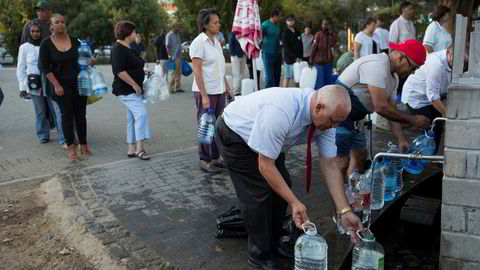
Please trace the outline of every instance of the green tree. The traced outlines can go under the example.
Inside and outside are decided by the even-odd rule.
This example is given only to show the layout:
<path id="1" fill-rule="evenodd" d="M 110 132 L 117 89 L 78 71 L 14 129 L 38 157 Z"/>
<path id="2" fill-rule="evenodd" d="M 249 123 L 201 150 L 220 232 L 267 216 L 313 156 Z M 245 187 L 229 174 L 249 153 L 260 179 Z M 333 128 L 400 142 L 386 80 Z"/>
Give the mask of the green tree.
<path id="1" fill-rule="evenodd" d="M 31 0 L 20 0 L 16 1 L 4 0 L 0 0 L 0 33 L 3 38 L 0 45 L 5 47 L 7 51 L 11 54 L 15 61 L 18 55 L 18 49 L 20 40 L 24 24 L 29 20 L 27 20 L 31 15 L 33 11 L 33 6 Z"/>
<path id="2" fill-rule="evenodd" d="M 82 8 L 83 12 L 80 13 L 76 16 L 68 23 L 68 27 L 71 34 L 76 37 L 83 39 L 90 37 L 97 42 L 97 45 L 107 45 L 111 44 L 114 40 L 114 28 L 110 19 L 107 12 L 106 7 L 98 2 L 94 3 L 83 3 Z"/>

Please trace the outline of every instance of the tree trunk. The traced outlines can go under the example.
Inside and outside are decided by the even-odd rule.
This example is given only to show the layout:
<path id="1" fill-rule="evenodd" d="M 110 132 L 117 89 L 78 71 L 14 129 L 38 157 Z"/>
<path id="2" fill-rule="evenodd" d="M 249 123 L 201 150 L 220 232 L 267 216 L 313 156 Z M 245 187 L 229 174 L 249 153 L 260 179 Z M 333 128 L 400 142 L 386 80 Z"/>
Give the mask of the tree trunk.
<path id="1" fill-rule="evenodd" d="M 473 11 L 477 9 L 480 3 L 480 0 L 439 0 L 439 4 L 444 5 L 450 8 L 451 10 L 450 14 L 451 16 L 450 21 L 448 24 L 449 31 L 450 29 L 452 33 L 454 32 L 454 28 L 453 26 L 455 22 L 455 18 L 456 14 L 460 14 L 469 18 L 468 28 L 467 32 L 471 32 L 471 23 L 473 12 Z"/>

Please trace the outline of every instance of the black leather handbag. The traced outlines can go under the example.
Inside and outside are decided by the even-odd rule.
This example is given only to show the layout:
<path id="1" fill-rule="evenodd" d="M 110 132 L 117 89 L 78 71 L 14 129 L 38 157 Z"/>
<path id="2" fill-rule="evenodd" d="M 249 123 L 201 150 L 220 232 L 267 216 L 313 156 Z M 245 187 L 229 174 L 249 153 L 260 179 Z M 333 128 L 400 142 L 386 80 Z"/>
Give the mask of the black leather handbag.
<path id="1" fill-rule="evenodd" d="M 42 88 L 42 84 L 41 77 L 39 74 L 29 74 L 31 75 L 27 75 L 27 85 L 29 89 L 29 90 L 34 91 L 38 90 Z"/>

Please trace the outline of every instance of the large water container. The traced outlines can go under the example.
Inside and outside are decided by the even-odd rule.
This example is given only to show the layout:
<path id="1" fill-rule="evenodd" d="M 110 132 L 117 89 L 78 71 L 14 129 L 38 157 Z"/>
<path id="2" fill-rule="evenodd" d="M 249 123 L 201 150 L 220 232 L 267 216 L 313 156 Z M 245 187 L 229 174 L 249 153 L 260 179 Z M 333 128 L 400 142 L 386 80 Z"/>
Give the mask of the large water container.
<path id="1" fill-rule="evenodd" d="M 80 96 L 91 96 L 93 95 L 92 86 L 92 82 L 90 76 L 90 74 L 87 68 L 82 68 L 79 73 L 77 77 L 78 91 Z"/>
<path id="2" fill-rule="evenodd" d="M 246 78 L 241 80 L 241 95 L 244 96 L 254 92 L 254 80 L 252 79 L 248 79 Z"/>
<path id="3" fill-rule="evenodd" d="M 393 165 L 397 173 L 396 177 L 397 177 L 396 193 L 402 191 L 404 186 L 403 179 L 403 163 L 401 159 L 397 158 L 390 158 Z M 400 152 L 397 146 L 391 142 L 390 141 L 387 145 L 388 149 L 387 152 L 390 153 L 400 153 Z"/>
<path id="4" fill-rule="evenodd" d="M 90 74 L 92 86 L 92 91 L 94 96 L 100 96 L 108 94 L 108 90 L 103 74 L 99 71 L 93 66 L 91 69 Z"/>
<path id="5" fill-rule="evenodd" d="M 301 72 L 299 88 L 308 88 L 316 90 L 315 87 L 316 80 L 317 76 L 317 70 L 314 66 L 311 68 L 307 66 L 308 67 L 304 67 Z"/>
<path id="6" fill-rule="evenodd" d="M 357 216 L 361 218 L 362 216 L 363 209 L 362 202 L 363 200 L 358 189 L 358 185 L 361 179 L 361 175 L 358 170 L 354 169 L 348 178 L 348 187 L 346 191 L 347 198 L 351 207 L 353 211 Z"/>
<path id="7" fill-rule="evenodd" d="M 82 68 L 82 66 L 85 67 L 88 65 L 88 61 L 92 58 L 92 52 L 90 48 L 87 43 L 82 41 L 79 46 L 78 49 L 78 63 Z"/>
<path id="8" fill-rule="evenodd" d="M 360 195 L 362 199 L 362 223 L 366 223 L 369 221 L 371 209 L 371 195 L 372 191 L 371 180 L 372 169 L 370 169 L 360 176 L 360 180 L 357 184 L 356 190 L 357 189 L 358 190 Z"/>
<path id="9" fill-rule="evenodd" d="M 435 147 L 436 147 L 434 139 L 434 132 L 430 130 L 427 130 L 424 135 L 421 135 L 415 138 L 408 152 L 414 154 L 429 155 L 433 155 L 435 151 Z M 419 174 L 425 169 L 429 162 L 425 160 L 403 160 L 403 166 L 406 171 L 412 174 Z"/>
<path id="10" fill-rule="evenodd" d="M 385 181 L 385 177 L 381 170 L 382 163 L 376 161 L 373 169 L 372 172 L 372 189 L 371 200 L 372 198 L 371 209 L 374 210 L 378 210 L 382 208 L 383 208 L 384 204 Z"/>
<path id="11" fill-rule="evenodd" d="M 295 244 L 295 249 L 294 253 L 295 259 L 295 270 L 324 270 L 328 269 L 328 249 L 327 244 L 323 237 L 317 234 L 317 230 L 315 226 L 312 222 L 307 221 L 307 222 L 301 225 L 305 233 L 300 236 L 297 240 Z"/>
<path id="12" fill-rule="evenodd" d="M 382 173 L 385 177 L 385 184 L 384 201 L 392 201 L 395 197 L 396 192 L 395 191 L 397 187 L 397 172 L 395 168 L 392 163 L 391 159 L 386 157 L 384 160 L 381 170 Z"/>
<path id="13" fill-rule="evenodd" d="M 169 94 L 168 87 L 166 81 L 164 77 L 154 73 L 147 77 L 144 82 L 143 95 L 145 103 L 154 103 L 158 100 L 165 100 L 169 98 Z"/>
<path id="14" fill-rule="evenodd" d="M 384 270 L 384 249 L 379 243 L 375 241 L 375 237 L 371 231 L 367 229 L 364 233 L 362 237 L 358 231 L 357 234 L 361 240 L 360 244 L 355 246 L 352 252 L 352 270 Z"/>
<path id="15" fill-rule="evenodd" d="M 301 73 L 304 67 L 308 67 L 308 63 L 305 61 L 301 61 L 303 62 L 295 62 L 293 65 L 293 70 L 294 80 L 296 83 L 300 83 Z"/>
<path id="16" fill-rule="evenodd" d="M 214 133 L 215 127 L 215 122 L 216 120 L 214 114 L 214 109 L 209 108 L 208 111 L 201 116 L 197 127 L 197 143 L 200 144 L 211 144 L 213 140 Z"/>

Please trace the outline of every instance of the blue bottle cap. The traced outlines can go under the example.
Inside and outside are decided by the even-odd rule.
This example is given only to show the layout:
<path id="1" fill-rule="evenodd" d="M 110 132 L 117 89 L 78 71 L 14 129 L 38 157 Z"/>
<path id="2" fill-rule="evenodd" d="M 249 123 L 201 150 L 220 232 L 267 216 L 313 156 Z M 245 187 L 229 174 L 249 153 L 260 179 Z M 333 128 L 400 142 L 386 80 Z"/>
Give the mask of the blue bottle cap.
<path id="1" fill-rule="evenodd" d="M 210 107 L 207 111 L 207 113 L 209 113 L 213 114 L 215 111 L 215 109 L 211 108 Z"/>
<path id="2" fill-rule="evenodd" d="M 429 131 L 425 131 L 425 136 L 429 138 L 433 138 L 434 136 L 434 132 L 431 130 L 427 130 Z"/>

